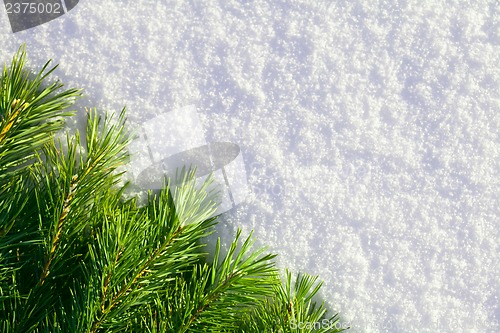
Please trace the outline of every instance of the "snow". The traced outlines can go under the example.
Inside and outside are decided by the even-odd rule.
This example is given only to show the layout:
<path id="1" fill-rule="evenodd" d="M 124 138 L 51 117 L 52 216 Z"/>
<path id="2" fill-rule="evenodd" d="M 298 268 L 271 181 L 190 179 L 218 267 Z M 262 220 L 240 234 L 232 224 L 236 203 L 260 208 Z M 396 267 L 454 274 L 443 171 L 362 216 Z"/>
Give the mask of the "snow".
<path id="1" fill-rule="evenodd" d="M 253 228 L 258 243 L 279 254 L 278 266 L 319 275 L 325 283 L 319 296 L 357 332 L 500 332 L 500 246 L 500 135 L 500 5 L 496 0 L 446 1 L 328 1 L 284 0 L 158 1 L 136 0 L 109 1 L 81 0 L 74 9 L 57 19 L 31 29 L 12 34 L 5 11 L 0 8 L 0 62 L 9 61 L 21 43 L 26 43 L 30 64 L 36 69 L 50 58 L 61 65 L 55 73 L 66 85 L 85 88 L 86 99 L 78 101 L 79 115 L 67 128 L 82 127 L 84 106 L 116 111 L 127 105 L 130 127 L 138 126 L 162 114 L 195 104 L 207 142 L 231 142 L 239 145 L 245 163 L 250 193 L 245 202 L 222 215 L 217 231 L 227 245 L 240 226 L 247 235 Z"/>

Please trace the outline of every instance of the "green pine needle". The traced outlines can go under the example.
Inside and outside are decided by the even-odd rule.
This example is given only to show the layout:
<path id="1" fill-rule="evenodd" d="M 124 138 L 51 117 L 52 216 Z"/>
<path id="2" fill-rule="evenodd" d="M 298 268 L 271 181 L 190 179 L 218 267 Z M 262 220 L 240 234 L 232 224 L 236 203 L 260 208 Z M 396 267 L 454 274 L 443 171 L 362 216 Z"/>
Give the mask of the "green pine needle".
<path id="1" fill-rule="evenodd" d="M 149 193 L 148 204 L 138 208 L 135 198 L 125 201 L 122 197 L 125 187 L 120 187 L 121 171 L 128 158 L 126 151 L 131 138 L 125 127 L 125 109 L 116 117 L 110 114 L 101 117 L 96 110 L 88 110 L 84 148 L 80 141 L 80 134 L 67 135 L 64 142 L 54 139 L 55 133 L 63 129 L 64 118 L 74 113 L 67 110 L 81 94 L 77 89 L 62 90 L 63 85 L 58 82 L 48 85 L 44 82 L 56 67 L 49 69 L 49 62 L 34 76 L 26 68 L 26 54 L 23 46 L 14 57 L 10 67 L 5 66 L 0 81 L 0 332 L 307 332 L 340 332 L 336 329 L 310 326 L 325 320 L 335 324 L 337 317 L 326 318 L 324 305 L 316 306 L 312 299 L 322 285 L 313 277 L 300 274 L 294 284 L 288 271 L 283 282 L 274 263 L 275 255 L 268 254 L 265 249 L 253 249 L 252 234 L 242 241 L 239 229 L 227 253 L 222 256 L 220 239 L 216 245 L 214 259 L 208 263 L 203 241 L 213 230 L 217 218 L 211 218 L 217 208 L 217 197 L 210 180 L 198 187 L 196 183 L 194 170 L 181 169 L 175 178 L 175 187 L 166 179 L 165 188 L 158 193 Z M 297 328 L 297 323 L 310 324 L 307 328 Z"/>

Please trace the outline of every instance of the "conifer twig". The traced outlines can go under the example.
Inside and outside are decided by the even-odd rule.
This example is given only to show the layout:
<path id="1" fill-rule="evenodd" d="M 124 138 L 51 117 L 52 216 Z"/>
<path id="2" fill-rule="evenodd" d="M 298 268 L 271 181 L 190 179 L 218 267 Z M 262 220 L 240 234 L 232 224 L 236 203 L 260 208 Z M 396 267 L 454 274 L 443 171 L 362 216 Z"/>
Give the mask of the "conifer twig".
<path id="1" fill-rule="evenodd" d="M 68 148 L 55 142 L 54 133 L 64 127 L 59 117 L 71 115 L 66 110 L 81 93 L 75 89 L 56 93 L 63 85 L 58 82 L 47 86 L 44 81 L 54 68 L 47 70 L 49 62 L 34 76 L 24 69 L 25 61 L 24 48 L 20 48 L 9 71 L 5 65 L 0 81 L 0 332 L 195 332 L 296 332 L 290 325 L 292 318 L 314 323 L 326 318 L 324 306 L 315 307 L 312 298 L 320 286 L 315 279 L 307 276 L 298 277 L 293 289 L 289 272 L 285 283 L 281 284 L 273 261 L 274 255 L 265 253 L 265 249 L 251 250 L 253 242 L 250 236 L 240 245 L 240 228 L 225 257 L 220 255 L 221 241 L 217 241 L 214 260 L 208 263 L 202 240 L 211 233 L 216 220 L 212 216 L 216 209 L 207 181 L 200 190 L 195 184 L 194 170 L 181 175 L 182 184 L 171 194 L 167 183 L 159 197 L 151 197 L 146 207 L 137 207 L 134 199 L 122 201 L 124 188 L 117 189 L 121 174 L 116 169 L 126 163 L 129 138 L 125 130 L 125 108 L 114 125 L 107 114 L 102 124 L 95 110 L 87 110 L 86 150 L 80 148 L 79 134 L 67 136 Z M 335 329 L 307 330 L 312 333 L 340 332 Z"/>
<path id="2" fill-rule="evenodd" d="M 121 288 L 118 292 L 112 299 L 107 307 L 102 309 L 102 313 L 101 317 L 96 320 L 92 325 L 90 332 L 93 333 L 97 331 L 105 317 L 119 302 L 121 297 L 136 283 L 138 279 L 146 273 L 147 269 L 151 264 L 172 242 L 176 238 L 178 234 L 180 234 L 184 227 L 180 226 L 172 235 L 168 240 L 154 251 L 149 257 L 130 281 Z M 106 298 L 104 294 L 107 290 L 105 289 L 102 296 L 101 300 L 103 301 L 102 306 L 104 306 L 104 302 Z M 109 279 L 107 275 L 106 280 Z"/>
<path id="3" fill-rule="evenodd" d="M 64 223 L 66 220 L 70 210 L 71 201 L 72 201 L 75 190 L 78 184 L 78 176 L 74 175 L 71 180 L 70 184 L 70 188 L 68 193 L 64 201 L 63 208 L 58 220 L 57 230 L 52 242 L 51 248 L 39 279 L 39 284 L 40 286 L 44 284 L 45 280 L 48 275 L 50 271 L 50 266 L 54 258 L 58 243 L 62 233 Z"/>
<path id="4" fill-rule="evenodd" d="M 2 143 L 7 136 L 7 134 L 10 129 L 18 119 L 19 118 L 17 118 L 20 112 L 25 110 L 29 105 L 29 103 L 24 101 L 22 102 L 21 103 L 20 99 L 16 99 L 11 103 L 11 108 L 13 112 L 10 116 L 8 121 L 7 121 L 5 126 L 0 133 L 0 144 L 3 144 Z"/>

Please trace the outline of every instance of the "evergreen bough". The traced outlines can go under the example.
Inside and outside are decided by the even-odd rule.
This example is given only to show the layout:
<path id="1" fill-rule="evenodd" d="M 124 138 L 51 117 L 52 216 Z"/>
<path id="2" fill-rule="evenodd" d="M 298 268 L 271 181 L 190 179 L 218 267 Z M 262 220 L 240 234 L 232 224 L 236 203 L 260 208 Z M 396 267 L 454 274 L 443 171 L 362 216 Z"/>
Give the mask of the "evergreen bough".
<path id="1" fill-rule="evenodd" d="M 335 326 L 337 316 L 326 318 L 324 304 L 317 306 L 311 299 L 322 285 L 309 275 L 298 275 L 294 282 L 288 270 L 282 281 L 273 261 L 274 256 L 262 249 L 252 250 L 252 236 L 242 240 L 239 230 L 227 253 L 222 256 L 218 240 L 213 261 L 207 262 L 203 241 L 204 237 L 213 232 L 215 204 L 206 205 L 208 193 L 206 184 L 196 190 L 193 172 L 185 172 L 183 184 L 170 194 L 168 183 L 160 193 L 150 193 L 147 205 L 139 207 L 135 199 L 124 200 L 119 168 L 127 162 L 126 146 L 132 138 L 125 129 L 125 111 L 117 117 L 109 116 L 100 117 L 95 110 L 87 110 L 88 117 L 84 144 L 77 133 L 59 141 L 55 136 L 64 127 L 64 118 L 75 114 L 67 110 L 82 93 L 76 89 L 63 90 L 59 81 L 48 85 L 46 80 L 56 67 L 49 69 L 50 61 L 36 75 L 26 70 L 26 52 L 22 46 L 9 67 L 5 66 L 0 81 L 0 332 L 300 332 L 341 332 Z"/>

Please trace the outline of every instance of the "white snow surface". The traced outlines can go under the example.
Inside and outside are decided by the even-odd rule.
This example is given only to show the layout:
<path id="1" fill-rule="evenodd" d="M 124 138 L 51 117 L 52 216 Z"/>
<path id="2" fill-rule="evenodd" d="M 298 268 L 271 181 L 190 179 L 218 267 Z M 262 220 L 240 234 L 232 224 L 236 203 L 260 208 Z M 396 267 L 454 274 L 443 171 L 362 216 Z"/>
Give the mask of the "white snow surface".
<path id="1" fill-rule="evenodd" d="M 12 34 L 4 8 L 0 8 L 0 62 L 8 62 L 21 44 L 26 43 L 30 67 L 37 70 L 49 58 L 60 64 L 55 75 L 68 86 L 85 88 L 85 98 L 76 104 L 80 112 L 67 128 L 83 126 L 85 106 L 117 112 L 126 105 L 130 127 L 138 125 L 157 115 L 192 104 L 196 105 L 208 142 L 229 141 L 241 146 L 251 193 L 245 202 L 222 216 L 216 232 L 227 246 L 239 226 L 247 234 L 254 229 L 257 243 L 278 254 L 278 266 L 320 276 L 324 283 L 319 299 L 325 299 L 330 313 L 341 312 L 341 324 L 353 326 L 350 332 L 500 332 L 500 234 L 500 3 L 494 0 L 403 1 L 223 0 L 109 1 L 83 0 L 64 16 L 34 28 Z"/>

